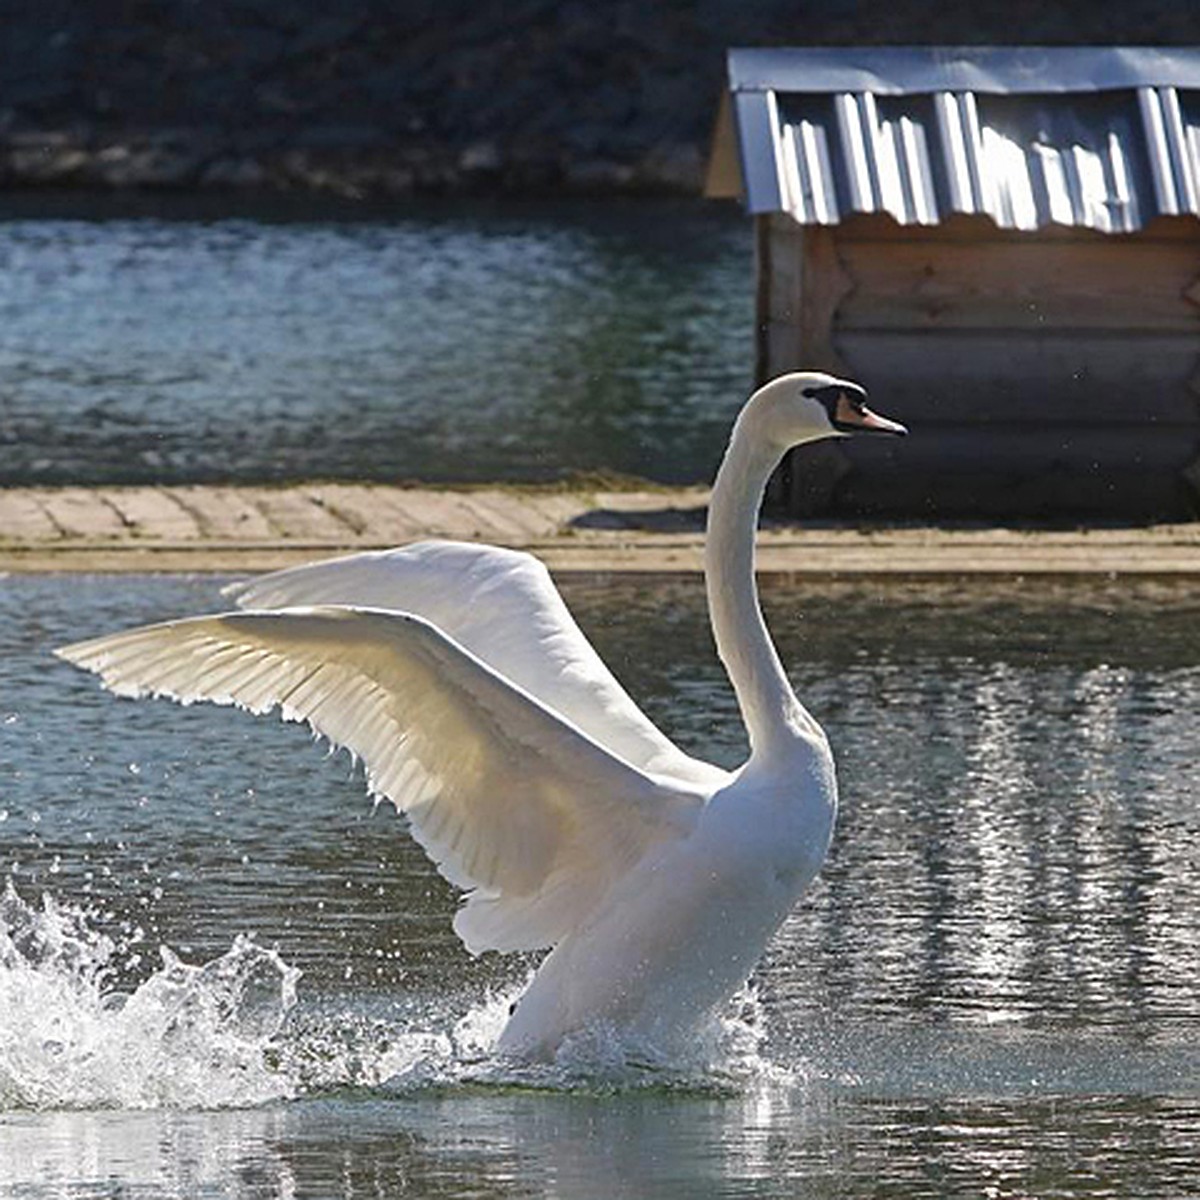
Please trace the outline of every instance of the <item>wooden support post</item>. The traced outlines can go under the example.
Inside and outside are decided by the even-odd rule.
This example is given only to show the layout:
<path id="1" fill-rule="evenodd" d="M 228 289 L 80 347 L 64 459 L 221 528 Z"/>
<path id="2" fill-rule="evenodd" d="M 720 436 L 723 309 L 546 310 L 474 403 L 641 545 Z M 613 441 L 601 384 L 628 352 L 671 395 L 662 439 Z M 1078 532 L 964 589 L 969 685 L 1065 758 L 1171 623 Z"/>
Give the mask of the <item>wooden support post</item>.
<path id="1" fill-rule="evenodd" d="M 835 348 L 833 334 L 836 309 L 853 285 L 838 261 L 833 229 L 821 227 L 803 227 L 783 213 L 757 218 L 758 308 L 758 355 L 757 372 L 760 383 L 789 370 L 815 369 L 837 374 L 848 373 Z M 844 453 L 832 442 L 823 442 L 789 453 L 772 482 L 768 500 L 794 515 L 820 515 L 831 510 L 837 484 L 850 468 Z"/>

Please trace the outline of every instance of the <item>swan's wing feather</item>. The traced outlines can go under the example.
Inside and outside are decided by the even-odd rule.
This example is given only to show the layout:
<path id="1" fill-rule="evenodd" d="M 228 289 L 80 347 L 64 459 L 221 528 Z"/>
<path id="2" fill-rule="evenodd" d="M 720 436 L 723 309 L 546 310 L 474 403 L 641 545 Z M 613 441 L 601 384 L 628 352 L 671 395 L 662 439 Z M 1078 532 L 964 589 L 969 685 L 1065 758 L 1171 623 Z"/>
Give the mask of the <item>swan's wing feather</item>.
<path id="1" fill-rule="evenodd" d="M 393 550 L 363 553 L 284 570 L 226 589 L 244 609 L 263 609 L 326 604 L 362 606 L 408 612 L 424 617 L 490 666 L 627 761 L 651 773 L 699 783 L 714 783 L 722 772 L 685 754 L 646 717 L 605 665 L 571 615 L 543 563 L 528 553 L 495 547 L 430 540 Z"/>
<path id="2" fill-rule="evenodd" d="M 325 607 L 225 614 L 169 622 L 67 646 L 59 656 L 97 674 L 115 693 L 234 704 L 260 714 L 279 706 L 285 719 L 302 721 L 364 761 L 371 790 L 392 800 L 410 819 L 414 835 L 446 877 L 460 886 L 475 889 L 455 924 L 469 949 L 518 949 L 552 944 L 587 916 L 610 886 L 655 844 L 681 836 L 691 827 L 701 803 L 695 793 L 665 786 L 615 756 L 418 616 L 375 610 Z"/>

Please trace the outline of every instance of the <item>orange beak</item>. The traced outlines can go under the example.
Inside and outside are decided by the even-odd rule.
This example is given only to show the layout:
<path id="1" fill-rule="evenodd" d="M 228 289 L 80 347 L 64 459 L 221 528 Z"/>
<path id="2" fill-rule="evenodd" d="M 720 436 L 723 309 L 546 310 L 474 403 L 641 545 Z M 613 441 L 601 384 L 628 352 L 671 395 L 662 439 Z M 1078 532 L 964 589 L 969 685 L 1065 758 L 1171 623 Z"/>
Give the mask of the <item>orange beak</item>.
<path id="1" fill-rule="evenodd" d="M 835 425 L 845 430 L 860 429 L 866 432 L 877 432 L 900 436 L 906 435 L 908 431 L 904 425 L 876 413 L 862 403 L 853 403 L 847 391 L 842 391 L 837 398 Z"/>

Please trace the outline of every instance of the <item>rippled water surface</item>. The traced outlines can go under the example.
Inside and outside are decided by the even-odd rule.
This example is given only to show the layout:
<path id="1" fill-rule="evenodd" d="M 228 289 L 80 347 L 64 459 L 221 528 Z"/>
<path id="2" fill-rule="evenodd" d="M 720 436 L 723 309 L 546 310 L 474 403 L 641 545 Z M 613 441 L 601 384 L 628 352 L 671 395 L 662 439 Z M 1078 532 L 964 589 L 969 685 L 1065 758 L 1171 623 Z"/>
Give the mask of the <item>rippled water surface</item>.
<path id="1" fill-rule="evenodd" d="M 104 218 L 102 204 L 40 201 L 0 216 L 0 483 L 271 480 L 319 477 L 449 480 L 550 479 L 574 472 L 615 471 L 675 482 L 708 479 L 738 403 L 748 390 L 752 361 L 752 255 L 749 223 L 732 207 L 693 204 L 441 205 L 376 212 L 289 210 L 235 217 L 176 202 L 136 213 L 125 207 Z"/>
<path id="2" fill-rule="evenodd" d="M 828 729 L 839 759 L 844 804 L 830 861 L 696 1061 L 646 1069 L 595 1056 L 524 1075 L 498 1066 L 487 1051 L 530 962 L 467 957 L 448 931 L 455 900 L 387 810 L 373 810 L 345 756 L 326 757 L 302 729 L 223 710 L 115 700 L 47 653 L 52 645 L 122 625 L 215 606 L 218 579 L 9 578 L 0 592 L 0 865 L 12 885 L 0 909 L 0 1193 L 21 1196 L 523 1195 L 732 1197 L 1183 1196 L 1200 1193 L 1200 850 L 1196 734 L 1200 703 L 1200 606 L 1187 583 L 772 584 L 765 599 L 798 690 Z M 734 704 L 710 650 L 699 583 L 577 581 L 565 589 L 588 631 L 644 706 L 690 750 L 733 764 L 744 750 Z"/>

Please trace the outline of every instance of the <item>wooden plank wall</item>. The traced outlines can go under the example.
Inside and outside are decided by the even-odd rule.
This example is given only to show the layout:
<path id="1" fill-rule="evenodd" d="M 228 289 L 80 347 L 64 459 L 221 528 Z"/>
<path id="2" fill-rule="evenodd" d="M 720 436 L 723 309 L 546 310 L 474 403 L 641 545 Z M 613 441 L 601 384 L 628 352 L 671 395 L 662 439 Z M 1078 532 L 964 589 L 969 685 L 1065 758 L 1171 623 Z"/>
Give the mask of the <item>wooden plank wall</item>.
<path id="1" fill-rule="evenodd" d="M 931 230 L 911 230 L 880 219 L 863 219 L 832 229 L 802 228 L 786 217 L 766 217 L 760 239 L 771 274 L 760 290 L 764 375 L 809 364 L 843 373 L 867 385 L 881 410 L 911 425 L 914 436 L 903 443 L 840 443 L 834 470 L 823 450 L 810 467 L 805 450 L 792 463 L 786 498 L 796 512 L 849 511 L 883 515 L 1186 518 L 1200 507 L 1187 475 L 1200 456 L 1200 222 L 1160 222 L 1140 235 L 1107 237 L 1065 230 L 1035 235 L 1010 235 L 979 219 L 961 219 Z"/>

